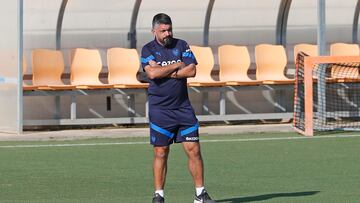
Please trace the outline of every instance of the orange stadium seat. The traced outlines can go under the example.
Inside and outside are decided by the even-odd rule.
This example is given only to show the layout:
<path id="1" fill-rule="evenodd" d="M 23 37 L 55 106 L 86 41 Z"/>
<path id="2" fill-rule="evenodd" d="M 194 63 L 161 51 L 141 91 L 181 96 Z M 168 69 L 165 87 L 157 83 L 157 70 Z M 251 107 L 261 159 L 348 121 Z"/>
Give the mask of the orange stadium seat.
<path id="1" fill-rule="evenodd" d="M 72 50 L 71 54 L 70 79 L 71 84 L 76 86 L 77 89 L 90 89 L 107 88 L 111 88 L 112 85 L 102 83 L 99 79 L 99 75 L 101 71 L 102 67 L 102 63 L 100 54 L 98 50 L 92 49 L 77 48 Z"/>
<path id="2" fill-rule="evenodd" d="M 147 83 L 142 83 L 137 80 L 137 73 L 139 69 L 140 65 L 139 56 L 136 49 L 119 48 L 112 48 L 107 50 L 107 60 L 109 73 L 108 74 L 108 82 L 116 88 L 146 88 L 150 85 Z"/>
<path id="3" fill-rule="evenodd" d="M 318 46 L 313 44 L 309 44 L 303 43 L 301 44 L 296 44 L 294 47 L 294 63 L 296 64 L 297 55 L 301 52 L 303 52 L 309 56 L 318 56 Z M 316 78 L 316 76 L 313 77 Z"/>
<path id="4" fill-rule="evenodd" d="M 296 59 L 299 52 L 303 52 L 310 56 L 318 56 L 318 46 L 313 44 L 307 44 L 303 43 L 301 44 L 296 44 L 294 47 L 294 61 L 296 64 Z"/>
<path id="5" fill-rule="evenodd" d="M 37 86 L 31 85 L 26 84 L 23 80 L 23 90 L 36 90 L 37 88 Z M 22 73 L 23 71 L 23 76 L 26 74 L 27 70 L 27 63 L 25 55 L 23 55 L 23 64 L 22 66 L 23 68 Z"/>
<path id="6" fill-rule="evenodd" d="M 356 56 L 360 54 L 360 52 L 358 44 L 354 44 L 338 43 L 334 43 L 330 45 L 330 55 L 333 56 Z"/>
<path id="7" fill-rule="evenodd" d="M 246 46 L 223 45 L 218 48 L 218 54 L 220 70 L 220 81 L 226 83 L 226 85 L 248 85 L 261 84 L 261 81 L 254 80 L 249 78 L 247 73 L 251 63 L 249 54 L 248 50 Z"/>
<path id="8" fill-rule="evenodd" d="M 359 78 L 359 74 L 358 67 L 357 69 L 358 64 L 354 64 L 353 63 L 354 67 L 348 67 L 338 66 L 334 65 L 331 69 L 331 78 L 336 80 L 337 81 L 341 82 L 343 78 L 353 79 L 357 79 Z M 337 43 L 334 43 L 330 45 L 330 55 L 333 56 L 359 56 L 360 52 L 358 44 Z"/>
<path id="9" fill-rule="evenodd" d="M 287 63 L 287 58 L 285 50 L 282 45 L 260 44 L 255 47 L 255 56 L 257 69 L 256 70 L 256 76 L 257 80 L 261 80 L 265 84 L 290 84 L 294 83 L 294 79 L 290 79 L 285 76 L 284 73 Z"/>
<path id="10" fill-rule="evenodd" d="M 25 73 L 26 75 L 27 68 L 27 64 L 25 55 L 23 55 L 23 67 L 22 65 L 23 69 L 22 71 L 24 76 Z"/>
<path id="11" fill-rule="evenodd" d="M 214 56 L 212 51 L 210 47 L 190 46 L 191 49 L 198 63 L 196 67 L 196 76 L 193 78 L 188 78 L 188 85 L 191 86 L 222 86 L 226 83 L 225 82 L 215 81 L 211 76 L 211 72 L 214 66 Z"/>
<path id="12" fill-rule="evenodd" d="M 75 86 L 64 84 L 61 79 L 61 76 L 64 70 L 64 61 L 62 52 L 57 50 L 41 49 L 36 49 L 32 51 L 32 72 L 33 74 L 32 79 L 33 85 L 37 87 L 37 89 L 51 90 L 66 89 L 73 89 Z"/>

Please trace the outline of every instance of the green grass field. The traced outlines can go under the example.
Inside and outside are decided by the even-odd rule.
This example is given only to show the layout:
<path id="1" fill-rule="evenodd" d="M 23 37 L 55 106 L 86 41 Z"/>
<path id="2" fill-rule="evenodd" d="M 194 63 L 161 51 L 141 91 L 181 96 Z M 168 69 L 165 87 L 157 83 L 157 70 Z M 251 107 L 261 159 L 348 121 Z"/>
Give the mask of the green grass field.
<path id="1" fill-rule="evenodd" d="M 360 136 L 345 137 L 351 133 L 336 134 L 318 136 L 314 139 L 288 139 L 301 137 L 295 133 L 270 133 L 269 134 L 215 135 L 202 137 L 202 149 L 205 167 L 206 186 L 211 196 L 219 202 L 237 203 L 244 202 L 360 202 Z M 151 201 L 153 191 L 152 184 L 152 148 L 147 142 L 149 138 L 122 138 L 120 139 L 100 139 L 69 141 L 31 142 L 0 142 L 0 158 L 1 162 L 0 173 L 0 202 L 119 202 L 123 203 L 134 202 L 145 203 Z M 194 194 L 194 190 L 190 176 L 187 169 L 186 159 L 181 146 L 177 144 L 172 146 L 169 162 L 167 182 L 165 190 L 166 203 L 192 203 Z"/>

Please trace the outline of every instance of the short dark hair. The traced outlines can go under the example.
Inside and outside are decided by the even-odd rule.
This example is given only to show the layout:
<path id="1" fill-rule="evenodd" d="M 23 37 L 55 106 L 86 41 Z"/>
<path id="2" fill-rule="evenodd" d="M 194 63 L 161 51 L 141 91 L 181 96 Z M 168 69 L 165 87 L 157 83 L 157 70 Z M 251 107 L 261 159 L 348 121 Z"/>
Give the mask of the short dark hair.
<path id="1" fill-rule="evenodd" d="M 159 13 L 157 14 L 153 17 L 152 26 L 154 28 L 156 24 L 163 24 L 172 25 L 172 22 L 170 16 L 166 15 L 168 14 L 163 13 Z"/>

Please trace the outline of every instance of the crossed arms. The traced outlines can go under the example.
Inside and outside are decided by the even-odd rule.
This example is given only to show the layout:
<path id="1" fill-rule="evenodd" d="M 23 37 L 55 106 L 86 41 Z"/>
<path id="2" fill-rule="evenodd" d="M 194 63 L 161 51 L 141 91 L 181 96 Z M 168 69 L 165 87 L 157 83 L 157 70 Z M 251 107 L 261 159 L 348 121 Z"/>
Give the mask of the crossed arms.
<path id="1" fill-rule="evenodd" d="M 158 79 L 167 77 L 181 79 L 179 78 L 183 78 L 194 77 L 196 74 L 196 67 L 193 63 L 186 66 L 183 62 L 177 62 L 166 66 L 162 66 L 158 65 L 155 61 L 151 60 L 150 62 L 149 60 L 149 65 L 145 66 L 145 70 L 149 79 Z"/>

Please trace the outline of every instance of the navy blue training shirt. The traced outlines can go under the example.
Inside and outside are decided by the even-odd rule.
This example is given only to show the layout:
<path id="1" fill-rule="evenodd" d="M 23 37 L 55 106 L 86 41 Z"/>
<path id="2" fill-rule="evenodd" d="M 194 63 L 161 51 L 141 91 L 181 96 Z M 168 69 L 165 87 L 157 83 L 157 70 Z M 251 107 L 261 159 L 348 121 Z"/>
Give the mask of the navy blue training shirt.
<path id="1" fill-rule="evenodd" d="M 149 107 L 153 109 L 177 109 L 182 107 L 186 107 L 190 106 L 190 102 L 188 98 L 187 83 L 187 79 L 185 78 L 178 79 L 170 78 L 163 78 L 157 79 L 150 80 L 150 85 L 148 91 Z M 156 61 L 160 66 L 166 66 L 173 63 L 180 62 L 184 62 L 186 66 L 193 63 L 193 64 L 197 65 L 197 62 L 187 43 L 183 40 L 174 38 L 171 46 L 165 47 L 158 43 L 155 39 L 147 44 L 142 48 L 141 57 L 141 62 L 143 70 L 148 64 L 150 60 Z"/>

